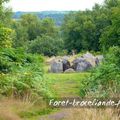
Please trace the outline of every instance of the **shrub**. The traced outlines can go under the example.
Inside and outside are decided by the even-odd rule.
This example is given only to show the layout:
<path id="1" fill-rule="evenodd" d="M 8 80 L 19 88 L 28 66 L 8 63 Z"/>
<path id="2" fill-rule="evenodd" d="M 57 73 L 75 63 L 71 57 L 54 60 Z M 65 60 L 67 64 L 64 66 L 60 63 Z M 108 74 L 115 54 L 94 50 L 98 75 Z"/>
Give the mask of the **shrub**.
<path id="1" fill-rule="evenodd" d="M 2 58 L 0 61 L 0 94 L 1 94 L 5 96 L 11 96 L 23 98 L 26 97 L 30 98 L 30 99 L 34 97 L 46 97 L 51 94 L 45 80 L 44 81 L 43 63 L 43 58 L 39 55 L 25 53 L 24 50 L 20 49 L 11 49 L 5 48 L 7 49 L 1 49 L 0 52 L 0 57 Z"/>
<path id="2" fill-rule="evenodd" d="M 0 49 L 2 47 L 7 48 L 12 46 L 12 41 L 10 35 L 11 37 L 12 30 L 8 28 L 2 27 L 0 25 Z"/>
<path id="3" fill-rule="evenodd" d="M 6 48 L 1 48 L 0 51 L 0 72 L 6 72 L 4 73 L 12 71 L 13 68 L 17 67 L 17 68 L 21 66 L 22 67 L 28 64 L 31 64 L 37 61 L 37 59 L 39 59 L 40 64 L 42 62 L 43 62 L 42 56 L 41 58 L 39 55 L 39 58 L 35 57 L 38 55 L 35 56 L 35 55 L 25 53 L 24 50 L 19 48 L 20 49 Z"/>
<path id="4" fill-rule="evenodd" d="M 120 63 L 119 65 L 120 61 L 120 47 L 113 47 L 111 48 L 110 48 L 108 53 L 105 55 L 105 59 L 103 63 L 93 70 L 91 76 L 89 78 L 82 81 L 82 85 L 81 87 L 80 94 L 81 96 L 85 96 L 86 94 L 90 94 L 90 92 L 93 96 L 102 97 L 111 97 L 119 95 L 120 91 Z"/>
<path id="5" fill-rule="evenodd" d="M 50 56 L 57 55 L 59 51 L 61 51 L 63 47 L 63 41 L 62 40 L 57 38 L 53 38 L 49 36 L 45 36 L 45 35 L 41 37 L 39 36 L 34 40 L 30 43 L 28 50 L 29 52 L 33 53 L 37 53 L 42 54 L 46 56 Z"/>

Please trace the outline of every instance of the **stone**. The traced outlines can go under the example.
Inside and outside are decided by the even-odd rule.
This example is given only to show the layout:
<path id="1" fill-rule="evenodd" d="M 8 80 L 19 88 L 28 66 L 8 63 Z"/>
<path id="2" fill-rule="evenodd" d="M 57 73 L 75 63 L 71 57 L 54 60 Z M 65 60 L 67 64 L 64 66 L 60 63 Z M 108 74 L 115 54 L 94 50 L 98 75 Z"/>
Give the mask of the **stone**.
<path id="1" fill-rule="evenodd" d="M 103 55 L 97 55 L 96 58 L 98 60 L 98 64 L 102 62 L 104 58 Z"/>
<path id="2" fill-rule="evenodd" d="M 64 71 L 70 68 L 70 62 L 68 60 L 64 59 L 62 60 L 63 66 L 63 71 Z"/>
<path id="3" fill-rule="evenodd" d="M 90 53 L 88 51 L 87 53 L 83 55 L 83 58 L 87 61 L 93 66 L 91 67 L 95 67 L 96 65 L 96 57 Z"/>
<path id="4" fill-rule="evenodd" d="M 52 64 L 55 60 L 56 59 L 54 55 L 53 57 L 49 58 L 46 62 L 48 64 Z"/>
<path id="5" fill-rule="evenodd" d="M 89 62 L 85 61 L 83 62 L 79 62 L 76 67 L 76 71 L 79 72 L 81 72 L 86 71 L 92 67 L 92 66 Z"/>
<path id="6" fill-rule="evenodd" d="M 63 71 L 63 64 L 61 60 L 54 60 L 56 61 L 52 62 L 51 67 L 51 72 L 56 73 L 62 73 Z"/>
<path id="7" fill-rule="evenodd" d="M 86 60 L 82 57 L 78 57 L 80 58 L 77 58 L 72 62 L 73 64 L 81 62 L 84 62 Z"/>
<path id="8" fill-rule="evenodd" d="M 72 68 L 76 71 L 80 72 L 85 71 L 91 68 L 92 66 L 90 62 L 86 61 L 86 59 L 82 57 L 80 57 L 76 59 L 71 63 L 73 63 Z"/>
<path id="9" fill-rule="evenodd" d="M 62 59 L 65 60 L 69 60 L 70 58 L 70 56 L 63 56 Z"/>
<path id="10" fill-rule="evenodd" d="M 82 57 L 78 57 L 80 58 L 75 58 L 77 59 L 73 60 L 72 64 L 72 68 L 75 70 L 76 70 L 78 63 L 84 62 L 86 60 Z"/>
<path id="11" fill-rule="evenodd" d="M 74 73 L 76 71 L 74 69 L 70 68 L 66 70 L 65 69 L 64 73 Z"/>
<path id="12" fill-rule="evenodd" d="M 61 73 L 70 68 L 70 62 L 68 60 L 69 56 L 65 56 L 63 57 L 57 56 L 55 59 L 54 58 L 50 64 L 51 66 L 50 72 L 57 73 Z"/>

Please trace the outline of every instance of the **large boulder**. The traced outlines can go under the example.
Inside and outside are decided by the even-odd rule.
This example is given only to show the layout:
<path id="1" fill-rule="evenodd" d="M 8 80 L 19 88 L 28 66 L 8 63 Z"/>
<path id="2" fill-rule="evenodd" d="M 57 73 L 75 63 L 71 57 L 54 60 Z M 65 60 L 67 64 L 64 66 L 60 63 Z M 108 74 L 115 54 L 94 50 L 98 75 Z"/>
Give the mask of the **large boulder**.
<path id="1" fill-rule="evenodd" d="M 76 70 L 78 63 L 84 62 L 86 60 L 82 57 L 78 57 L 80 58 L 76 58 L 76 59 L 72 61 L 72 67 L 75 71 Z"/>
<path id="2" fill-rule="evenodd" d="M 81 72 L 86 71 L 92 67 L 92 66 L 89 62 L 85 61 L 83 62 L 78 63 L 76 67 L 76 71 Z"/>
<path id="3" fill-rule="evenodd" d="M 76 71 L 80 72 L 85 71 L 91 68 L 93 66 L 89 63 L 91 62 L 85 61 L 87 60 L 82 57 L 80 57 L 76 59 L 71 63 L 73 63 L 72 68 Z"/>
<path id="4" fill-rule="evenodd" d="M 61 73 L 70 68 L 70 62 L 68 60 L 69 57 L 67 56 L 61 57 L 59 56 L 54 59 L 52 61 L 50 65 L 51 65 L 51 69 L 50 72 L 57 73 Z"/>
<path id="5" fill-rule="evenodd" d="M 91 67 L 95 67 L 96 65 L 96 57 L 90 53 L 88 51 L 87 53 L 83 55 L 83 58 L 87 61 L 93 66 Z"/>
<path id="6" fill-rule="evenodd" d="M 51 65 L 51 69 L 50 72 L 57 73 L 62 73 L 63 71 L 63 64 L 61 60 L 57 60 L 53 61 Z"/>
<path id="7" fill-rule="evenodd" d="M 63 66 L 63 71 L 64 71 L 70 68 L 70 62 L 68 60 L 64 59 L 62 60 Z"/>

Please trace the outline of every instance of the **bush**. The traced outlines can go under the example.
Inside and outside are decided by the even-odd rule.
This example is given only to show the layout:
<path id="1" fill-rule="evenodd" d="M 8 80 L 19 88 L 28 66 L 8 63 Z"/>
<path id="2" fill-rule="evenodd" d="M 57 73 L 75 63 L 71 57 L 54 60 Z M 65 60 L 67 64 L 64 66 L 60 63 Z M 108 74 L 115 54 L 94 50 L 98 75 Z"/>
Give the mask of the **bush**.
<path id="1" fill-rule="evenodd" d="M 41 37 L 39 36 L 34 40 L 31 42 L 28 48 L 28 51 L 32 53 L 37 53 L 42 54 L 46 56 L 50 56 L 57 55 L 59 51 L 61 51 L 63 47 L 63 41 L 61 39 L 53 38 L 49 36 L 45 36 L 45 35 Z"/>
<path id="2" fill-rule="evenodd" d="M 35 59 L 35 55 L 25 53 L 24 50 L 19 48 L 20 49 L 6 48 L 1 48 L 0 51 L 0 72 L 2 72 L 6 73 L 11 72 L 13 68 L 17 67 L 17 68 L 21 66 L 22 67 L 28 64 L 31 64 L 37 61 L 38 58 L 36 57 Z M 43 62 L 43 60 L 41 56 L 39 59 L 39 62 Z"/>
<path id="3" fill-rule="evenodd" d="M 8 28 L 2 27 L 0 25 L 0 49 L 2 47 L 7 48 L 12 46 L 12 41 L 10 35 L 11 37 L 12 30 Z"/>
<path id="4" fill-rule="evenodd" d="M 105 59 L 103 63 L 93 70 L 91 76 L 89 78 L 82 81 L 82 85 L 81 87 L 80 94 L 81 96 L 85 96 L 87 94 L 92 94 L 93 96 L 102 97 L 111 97 L 119 95 L 120 91 L 120 63 L 119 65 L 120 61 L 120 47 L 114 47 L 110 48 L 108 53 L 105 55 Z"/>
<path id="5" fill-rule="evenodd" d="M 26 97 L 30 98 L 35 97 L 46 97 L 51 95 L 51 94 L 45 80 L 44 81 L 43 63 L 43 58 L 39 55 L 28 54 L 26 53 L 21 49 L 11 49 L 5 48 L 7 49 L 1 49 L 0 52 L 0 58 L 3 58 L 1 59 L 0 60 L 0 94 L 4 95 L 5 96 L 11 96 L 23 98 Z"/>

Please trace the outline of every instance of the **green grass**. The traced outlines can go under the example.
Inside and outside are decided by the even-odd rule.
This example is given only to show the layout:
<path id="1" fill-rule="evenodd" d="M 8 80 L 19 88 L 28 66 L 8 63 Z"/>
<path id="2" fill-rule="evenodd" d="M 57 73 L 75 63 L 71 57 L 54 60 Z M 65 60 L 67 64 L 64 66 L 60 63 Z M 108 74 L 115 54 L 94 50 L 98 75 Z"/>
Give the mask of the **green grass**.
<path id="1" fill-rule="evenodd" d="M 89 73 L 85 72 L 87 73 L 83 72 L 85 73 L 67 73 L 69 74 L 64 73 L 58 74 L 52 73 L 48 73 L 46 74 L 46 78 L 48 81 L 50 85 L 51 89 L 53 89 L 54 93 L 59 97 L 66 97 L 79 96 L 79 92 L 81 80 L 85 78 L 85 77 L 89 75 Z"/>

